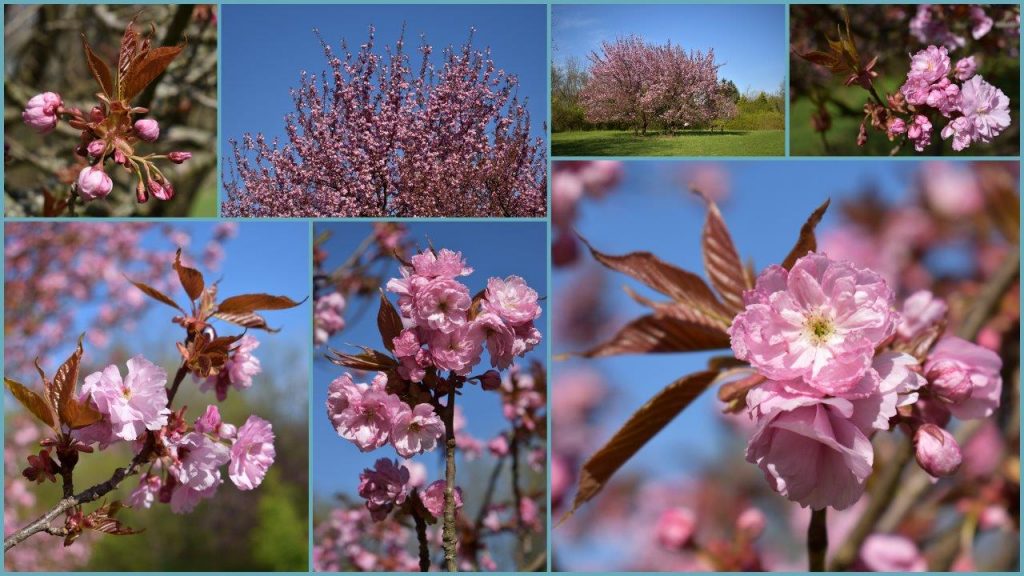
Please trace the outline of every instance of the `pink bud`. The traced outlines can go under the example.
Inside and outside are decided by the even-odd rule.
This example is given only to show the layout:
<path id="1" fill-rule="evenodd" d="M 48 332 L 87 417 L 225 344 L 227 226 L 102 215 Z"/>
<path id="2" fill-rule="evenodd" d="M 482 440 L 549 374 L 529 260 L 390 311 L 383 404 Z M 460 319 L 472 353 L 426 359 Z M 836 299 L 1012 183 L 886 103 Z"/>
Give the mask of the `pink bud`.
<path id="1" fill-rule="evenodd" d="M 954 74 L 958 80 L 964 81 L 969 79 L 975 75 L 977 68 L 974 56 L 967 56 L 969 57 L 962 58 L 956 62 Z"/>
<path id="2" fill-rule="evenodd" d="M 113 183 L 110 177 L 100 168 L 92 166 L 88 166 L 80 172 L 77 181 L 78 192 L 84 201 L 88 201 L 107 196 L 111 192 Z"/>
<path id="3" fill-rule="evenodd" d="M 202 433 L 214 433 L 218 432 L 222 422 L 218 407 L 215 405 L 208 405 L 204 414 L 195 421 L 195 431 Z"/>
<path id="4" fill-rule="evenodd" d="M 227 423 L 222 423 L 218 430 L 218 434 L 221 438 L 226 439 L 230 439 L 235 437 L 237 433 L 237 427 L 231 424 Z"/>
<path id="5" fill-rule="evenodd" d="M 501 385 L 501 375 L 495 370 L 487 370 L 481 377 L 481 389 L 491 391 L 499 389 Z"/>
<path id="6" fill-rule="evenodd" d="M 102 140 L 92 140 L 87 147 L 87 151 L 90 156 L 96 158 L 102 155 L 106 147 L 106 142 Z"/>
<path id="7" fill-rule="evenodd" d="M 160 132 L 158 121 L 151 119 L 141 119 L 135 122 L 134 129 L 139 138 L 145 141 L 150 142 L 157 140 Z"/>
<path id="8" fill-rule="evenodd" d="M 894 135 L 901 134 L 906 131 L 906 124 L 904 120 L 900 118 L 895 118 L 891 120 L 888 126 L 888 130 L 889 134 Z"/>
<path id="9" fill-rule="evenodd" d="M 155 197 L 161 200 L 170 200 L 174 195 L 174 191 L 173 187 L 169 181 L 161 183 L 151 179 L 147 183 L 150 190 Z"/>
<path id="10" fill-rule="evenodd" d="M 662 546 L 671 549 L 682 549 L 691 541 L 696 527 L 696 517 L 691 510 L 681 507 L 674 507 L 663 512 L 656 526 L 656 532 L 658 540 Z"/>
<path id="11" fill-rule="evenodd" d="M 140 180 L 136 186 L 136 194 L 138 203 L 143 203 L 147 202 L 148 198 L 148 193 L 145 184 Z"/>
<path id="12" fill-rule="evenodd" d="M 737 532 L 741 534 L 748 540 L 756 540 L 762 533 L 766 524 L 766 520 L 764 515 L 757 507 L 750 507 L 743 511 L 737 519 L 736 524 Z"/>
<path id="13" fill-rule="evenodd" d="M 45 92 L 32 97 L 27 103 L 22 115 L 23 121 L 31 128 L 41 134 L 49 133 L 56 127 L 58 120 L 58 110 L 63 104 L 60 96 L 53 92 Z"/>
<path id="14" fill-rule="evenodd" d="M 571 234 L 560 231 L 552 244 L 552 263 L 556 266 L 565 266 L 573 263 L 579 258 L 579 248 L 576 240 Z"/>
<path id="15" fill-rule="evenodd" d="M 103 110 L 100 106 L 94 106 L 90 112 L 90 120 L 97 123 L 103 121 L 106 117 Z"/>
<path id="16" fill-rule="evenodd" d="M 949 476 L 955 473 L 960 466 L 962 458 L 960 448 L 955 439 L 949 432 L 932 424 L 923 424 L 918 429 L 914 437 L 917 461 L 922 468 L 931 475 L 937 477 Z"/>
<path id="17" fill-rule="evenodd" d="M 175 151 L 169 153 L 168 156 L 169 160 L 176 164 L 181 164 L 188 160 L 192 157 L 192 153 L 185 151 Z"/>
<path id="18" fill-rule="evenodd" d="M 114 160 L 116 164 L 124 165 L 127 163 L 127 159 L 124 153 L 120 149 L 116 149 L 114 153 Z"/>

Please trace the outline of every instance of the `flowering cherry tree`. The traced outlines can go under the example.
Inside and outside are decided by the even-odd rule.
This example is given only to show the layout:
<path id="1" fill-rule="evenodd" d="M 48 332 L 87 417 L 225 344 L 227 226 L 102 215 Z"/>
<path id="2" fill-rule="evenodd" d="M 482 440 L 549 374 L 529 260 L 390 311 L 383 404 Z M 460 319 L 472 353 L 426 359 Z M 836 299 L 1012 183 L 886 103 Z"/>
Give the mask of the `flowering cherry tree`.
<path id="1" fill-rule="evenodd" d="M 600 52 L 591 52 L 589 76 L 579 97 L 590 122 L 618 122 L 628 124 L 636 131 L 646 135 L 649 126 L 657 121 L 670 131 L 680 128 L 709 126 L 713 121 L 728 119 L 736 114 L 735 105 L 719 84 L 717 73 L 721 65 L 715 63 L 714 50 L 686 52 L 683 48 L 668 43 L 662 46 L 648 43 L 634 35 L 602 43 Z"/>
<path id="2" fill-rule="evenodd" d="M 541 530 L 545 492 L 528 493 L 519 480 L 524 460 L 543 467 L 546 394 L 545 370 L 538 362 L 523 368 L 514 361 L 534 349 L 542 339 L 535 322 L 541 314 L 538 294 L 520 277 L 492 278 L 474 296 L 462 279 L 474 273 L 458 251 L 428 249 L 412 255 L 400 268 L 400 276 L 387 281 L 385 290 L 397 296 L 397 308 L 381 290 L 377 326 L 386 352 L 363 347 L 357 355 L 333 350 L 327 357 L 336 364 L 353 370 L 370 372 L 369 382 L 360 382 L 348 371 L 330 383 L 326 405 L 328 418 L 338 435 L 364 452 L 393 449 L 400 461 L 383 456 L 360 474 L 358 492 L 365 504 L 337 510 L 317 531 L 315 555 L 318 570 L 335 570 L 347 565 L 366 570 L 429 570 L 432 564 L 430 546 L 436 540 L 429 527 L 439 523 L 445 570 L 495 567 L 486 544 L 486 537 L 507 532 L 515 534 L 523 566 L 545 561 L 546 555 L 530 556 L 528 532 Z M 508 428 L 485 445 L 497 461 L 475 521 L 460 513 L 464 497 L 456 477 L 456 451 L 479 455 L 485 446 L 466 431 L 466 418 L 455 399 L 468 391 L 468 385 L 478 385 L 483 391 L 495 393 L 501 400 Z M 413 458 L 438 450 L 443 451 L 444 477 L 428 483 L 426 468 Z M 512 497 L 511 503 L 491 502 L 504 461 L 510 461 Z M 404 549 L 406 521 L 413 523 L 419 558 L 410 557 Z M 382 542 L 364 542 L 365 531 L 381 534 Z M 491 369 L 479 368 L 484 348 L 489 354 Z"/>
<path id="3" fill-rule="evenodd" d="M 147 202 L 151 196 L 161 201 L 171 200 L 175 195 L 175 186 L 157 162 L 181 164 L 193 157 L 191 151 L 147 152 L 144 150 L 159 139 L 161 130 L 158 120 L 147 116 L 149 108 L 133 103 L 143 100 L 147 88 L 159 78 L 184 49 L 184 45 L 153 47 L 152 38 L 138 29 L 133 19 L 125 28 L 113 66 L 97 55 L 83 34 L 82 47 L 89 72 L 97 83 L 97 103 L 86 112 L 65 102 L 60 93 L 48 91 L 33 96 L 27 102 L 21 116 L 24 123 L 41 135 L 52 133 L 63 120 L 73 129 L 80 132 L 79 143 L 74 150 L 80 168 L 68 194 L 53 195 L 44 190 L 43 216 L 75 215 L 76 205 L 108 197 L 115 189 L 109 171 L 119 166 L 132 178 L 135 201 L 141 204 Z"/>
<path id="4" fill-rule="evenodd" d="M 366 42 L 354 53 L 342 42 L 343 59 L 324 40 L 320 40 L 331 71 L 320 77 L 303 73 L 299 87 L 291 91 L 296 111 L 286 117 L 287 143 L 267 142 L 263 135 L 245 135 L 240 143 L 233 141 L 230 170 L 223 175 L 227 194 L 222 213 L 235 217 L 460 216 L 544 216 L 546 209 L 546 160 L 544 140 L 530 137 L 530 118 L 524 103 L 516 96 L 517 78 L 496 67 L 489 50 L 474 49 L 471 36 L 460 48 L 444 48 L 440 67 L 431 56 L 434 49 L 424 40 L 420 47 L 421 61 L 415 66 L 406 51 L 403 36 L 382 55 L 377 49 L 373 27 Z"/>
<path id="5" fill-rule="evenodd" d="M 80 366 L 85 350 L 81 336 L 74 351 L 50 377 L 36 364 L 41 383 L 34 387 L 5 376 L 6 389 L 46 431 L 37 454 L 30 455 L 21 476 L 33 483 L 60 482 L 63 498 L 40 516 L 20 528 L 9 527 L 5 534 L 5 552 L 40 533 L 61 537 L 67 547 L 88 531 L 112 535 L 129 535 L 137 532 L 117 518 L 123 507 L 149 508 L 156 503 L 168 504 L 174 513 L 188 513 L 204 500 L 215 497 L 225 474 L 240 491 L 258 488 L 276 457 L 271 423 L 252 414 L 240 426 L 222 420 L 217 404 L 208 405 L 200 416 L 188 417 L 186 407 L 176 408 L 173 402 L 188 374 L 201 381 L 201 389 L 215 389 L 218 401 L 223 400 L 229 388 L 247 389 L 260 371 L 260 361 L 251 354 L 259 343 L 250 335 L 218 336 L 212 323 L 217 320 L 255 330 L 269 330 L 259 311 L 290 308 L 299 304 L 286 297 L 252 293 L 219 300 L 216 284 L 207 285 L 201 272 L 183 263 L 180 249 L 171 267 L 188 299 L 188 311 L 160 290 L 140 281 L 128 280 L 139 292 L 181 313 L 172 320 L 186 331 L 183 340 L 175 343 L 183 361 L 171 380 L 165 370 L 140 354 L 129 359 L 124 367 L 114 364 L 80 378 Z M 113 471 L 108 479 L 85 489 L 75 488 L 75 472 L 82 457 L 124 443 L 131 447 L 135 455 L 128 464 Z M 139 482 L 126 501 L 103 499 L 126 479 L 136 475 Z M 86 506 L 98 500 L 102 503 L 88 512 Z"/>
<path id="6" fill-rule="evenodd" d="M 622 465 L 703 392 L 713 385 L 728 417 L 748 436 L 744 459 L 758 468 L 768 489 L 805 509 L 806 544 L 810 570 L 912 570 L 927 567 L 913 539 L 892 532 L 938 478 L 957 477 L 966 458 L 963 446 L 982 430 L 996 429 L 994 421 L 1007 397 L 1006 385 L 1017 386 L 1015 368 L 1005 366 L 1001 330 L 1011 340 L 1020 314 L 1003 302 L 1016 299 L 1019 271 L 1016 186 L 1004 168 L 982 166 L 974 186 L 984 187 L 984 202 L 991 205 L 996 232 L 1012 245 L 996 252 L 980 286 L 967 284 L 963 294 L 947 290 L 945 298 L 926 288 L 900 291 L 908 277 L 922 284 L 922 271 L 875 269 L 820 248 L 814 231 L 829 207 L 828 200 L 813 212 L 799 232 L 795 245 L 781 262 L 759 271 L 742 263 L 717 205 L 701 193 L 709 208 L 701 240 L 708 282 L 645 251 L 613 256 L 590 247 L 592 256 L 606 267 L 629 275 L 671 300 L 660 302 L 629 292 L 652 312 L 629 322 L 612 337 L 579 353 L 584 359 L 620 355 L 732 349 L 730 355 L 712 357 L 706 370 L 678 378 L 637 411 L 608 441 L 578 466 L 576 494 L 570 505 L 565 497 L 573 471 L 567 468 L 582 449 L 590 416 L 602 402 L 602 382 L 584 371 L 569 373 L 556 382 L 553 404 L 558 423 L 563 409 L 569 419 L 555 427 L 569 436 L 554 450 L 552 500 L 566 502 L 569 516 L 604 489 Z M 761 570 L 761 555 L 751 546 L 764 529 L 765 517 L 760 510 L 729 507 L 712 520 L 717 527 L 697 539 L 701 493 L 730 498 L 718 487 L 690 486 L 689 506 L 663 508 L 655 530 L 662 549 L 692 552 L 698 561 L 685 569 Z M 966 486 L 956 513 L 968 555 L 980 511 L 1004 505 L 1009 481 L 998 473 L 978 474 L 974 463 L 967 474 L 985 484 L 974 491 Z M 980 203 L 956 202 L 962 190 L 929 183 L 928 202 L 964 209 L 981 219 Z M 827 510 L 845 519 L 840 539 L 828 559 Z M 879 205 L 869 210 L 849 206 L 869 226 L 878 226 Z M 958 225 L 937 209 L 930 214 L 947 229 Z M 978 242 L 990 250 L 989 242 L 980 233 Z M 732 532 L 732 540 L 721 540 L 722 531 Z M 915 460 L 917 472 L 904 471 Z"/>

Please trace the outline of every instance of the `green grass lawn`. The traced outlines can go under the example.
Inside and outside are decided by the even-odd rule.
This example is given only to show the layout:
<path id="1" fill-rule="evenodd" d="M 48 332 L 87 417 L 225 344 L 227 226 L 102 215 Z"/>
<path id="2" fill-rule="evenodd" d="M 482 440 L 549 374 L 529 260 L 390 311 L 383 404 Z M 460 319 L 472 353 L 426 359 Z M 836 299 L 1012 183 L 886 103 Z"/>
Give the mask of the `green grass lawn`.
<path id="1" fill-rule="evenodd" d="M 690 131 L 670 135 L 658 133 L 649 133 L 645 136 L 634 135 L 631 131 L 604 130 L 600 131 L 565 132 L 552 134 L 552 156 L 783 156 L 785 144 L 785 131 L 779 130 L 740 131 L 736 130 L 722 132 Z"/>

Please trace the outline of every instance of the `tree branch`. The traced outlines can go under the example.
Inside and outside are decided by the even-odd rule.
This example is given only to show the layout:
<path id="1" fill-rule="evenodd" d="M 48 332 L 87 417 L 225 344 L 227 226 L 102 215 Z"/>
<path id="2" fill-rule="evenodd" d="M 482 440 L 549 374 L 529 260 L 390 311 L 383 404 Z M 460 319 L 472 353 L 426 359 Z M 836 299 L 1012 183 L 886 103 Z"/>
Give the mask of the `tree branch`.
<path id="1" fill-rule="evenodd" d="M 444 502 L 443 534 L 443 541 L 446 569 L 450 572 L 457 572 L 457 536 L 455 490 L 456 469 L 455 458 L 456 442 L 453 422 L 455 405 L 456 387 L 450 381 L 447 407 L 445 414 L 446 444 L 445 451 L 446 473 L 446 482 Z"/>
<path id="2" fill-rule="evenodd" d="M 411 506 L 412 514 L 414 520 L 418 543 L 419 557 L 419 567 L 421 572 L 429 572 L 430 568 L 430 557 L 428 545 L 427 530 L 427 526 L 425 520 L 422 516 L 419 509 L 416 504 L 419 496 L 414 488 L 413 495 L 413 505 Z"/>

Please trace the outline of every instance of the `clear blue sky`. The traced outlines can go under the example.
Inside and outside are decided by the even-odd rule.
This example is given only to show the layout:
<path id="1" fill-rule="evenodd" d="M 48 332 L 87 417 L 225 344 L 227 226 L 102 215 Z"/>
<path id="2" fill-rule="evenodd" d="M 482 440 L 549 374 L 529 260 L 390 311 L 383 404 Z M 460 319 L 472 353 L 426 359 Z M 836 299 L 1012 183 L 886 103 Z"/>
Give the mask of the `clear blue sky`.
<path id="1" fill-rule="evenodd" d="M 344 38 L 354 51 L 367 40 L 368 26 L 375 25 L 377 47 L 393 46 L 405 24 L 407 53 L 411 55 L 414 71 L 418 70 L 420 34 L 424 34 L 433 48 L 432 60 L 437 66 L 443 60 L 443 47 L 461 45 L 468 37 L 470 28 L 475 28 L 474 46 L 479 49 L 490 47 L 496 67 L 519 77 L 519 98 L 527 97 L 535 136 L 544 136 L 543 125 L 547 117 L 546 8 L 542 5 L 450 5 L 420 6 L 398 5 L 223 5 L 221 42 L 222 60 L 222 154 L 229 155 L 228 139 L 239 139 L 246 132 L 285 137 L 283 116 L 295 110 L 288 89 L 299 86 L 300 71 L 316 74 L 329 68 L 321 46 L 312 29 L 316 28 L 340 57 L 340 41 Z"/>
<path id="2" fill-rule="evenodd" d="M 876 183 L 883 198 L 891 200 L 906 198 L 919 163 L 883 161 L 853 162 L 788 160 L 784 161 L 736 161 L 725 164 L 730 180 L 730 195 L 720 208 L 742 259 L 752 258 L 759 270 L 782 259 L 790 250 L 805 219 L 821 203 L 831 196 L 833 203 L 818 230 L 826 230 L 836 224 L 840 200 L 861 193 L 863 184 Z M 647 249 L 669 262 L 705 277 L 699 245 L 705 213 L 703 205 L 681 187 L 687 165 L 708 164 L 704 162 L 629 162 L 622 185 L 599 202 L 585 202 L 576 228 L 601 251 L 614 254 Z M 649 443 L 620 473 L 640 473 L 671 479 L 701 469 L 705 463 L 715 461 L 724 445 L 714 395 L 706 393 Z M 607 439 L 621 423 L 664 386 L 683 375 L 705 369 L 710 353 L 633 355 L 591 360 L 574 360 L 552 364 L 556 386 L 558 372 L 580 364 L 600 370 L 615 392 L 600 440 Z M 657 299 L 658 295 L 624 274 L 611 272 L 605 289 L 618 326 L 648 311 L 629 298 L 621 288 L 626 285 Z M 601 538 L 571 547 L 559 543 L 559 554 L 575 563 L 614 566 L 624 557 L 611 541 Z M 552 278 L 555 306 L 574 271 L 556 270 Z M 553 354 L 570 351 L 556 341 L 551 349 Z"/>
<path id="3" fill-rule="evenodd" d="M 488 278 L 519 275 L 542 296 L 546 296 L 547 260 L 546 227 L 544 223 L 467 223 L 463 222 L 423 223 L 409 223 L 409 235 L 422 249 L 428 238 L 436 249 L 446 248 L 461 252 L 475 273 L 462 279 L 473 294 L 485 286 Z M 327 418 L 325 408 L 328 384 L 345 370 L 322 359 L 314 362 L 314 387 L 312 399 L 312 491 L 318 497 L 327 498 L 338 492 L 356 494 L 359 473 L 380 457 L 398 458 L 393 448 L 389 447 L 363 454 L 354 445 L 339 437 Z M 458 401 L 467 417 L 469 432 L 485 442 L 506 426 L 498 396 L 470 385 Z M 371 230 L 368 223 L 330 223 L 316 225 L 315 234 L 328 229 L 333 237 L 325 246 L 329 254 L 325 269 L 332 270 L 341 264 Z M 358 304 L 350 304 L 346 315 L 349 325 L 327 343 L 330 347 L 344 350 L 347 342 L 381 349 L 380 338 L 376 323 L 376 302 L 354 323 L 350 321 Z M 430 481 L 439 479 L 436 453 L 414 458 L 428 466 Z M 546 354 L 548 333 L 544 332 L 545 340 L 524 359 L 516 359 L 525 366 L 533 358 L 543 360 Z M 537 322 L 543 332 L 547 322 L 547 301 L 543 301 L 544 313 Z M 489 367 L 489 360 L 485 350 L 481 367 Z M 397 276 L 397 264 L 392 271 Z"/>
<path id="4" fill-rule="evenodd" d="M 726 64 L 719 71 L 719 76 L 733 81 L 742 93 L 748 89 L 771 92 L 777 90 L 784 78 L 788 52 L 785 40 L 786 26 L 785 5 L 650 5 L 624 4 L 620 5 L 553 5 L 552 10 L 552 57 L 557 64 L 573 56 L 586 65 L 590 52 L 599 50 L 601 42 L 633 34 L 639 35 L 651 43 L 662 44 L 669 41 L 688 50 L 715 48 L 716 61 Z"/>

